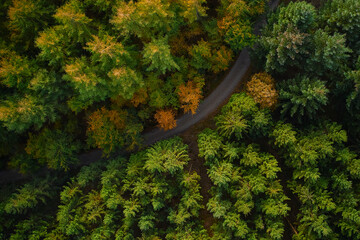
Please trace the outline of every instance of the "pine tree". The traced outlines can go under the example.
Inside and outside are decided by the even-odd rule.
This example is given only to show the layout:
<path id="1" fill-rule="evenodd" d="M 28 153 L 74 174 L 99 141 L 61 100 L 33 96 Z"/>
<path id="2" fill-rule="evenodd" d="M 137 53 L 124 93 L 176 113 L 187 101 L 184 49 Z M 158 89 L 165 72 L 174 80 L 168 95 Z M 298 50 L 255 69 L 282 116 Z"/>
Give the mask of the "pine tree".
<path id="1" fill-rule="evenodd" d="M 355 0 L 336 0 L 329 2 L 327 2 L 321 12 L 320 19 L 322 24 L 328 26 L 326 27 L 334 33 L 337 32 L 341 34 L 346 34 L 346 38 L 349 43 L 350 47 L 358 53 L 358 49 L 360 45 L 359 36 L 360 38 L 360 22 L 359 18 L 360 14 L 357 10 L 360 6 L 359 2 Z"/>
<path id="2" fill-rule="evenodd" d="M 293 25 L 302 32 L 307 33 L 314 27 L 317 19 L 318 18 L 316 10 L 313 5 L 306 2 L 301 1 L 299 2 L 290 2 L 287 6 L 281 7 L 278 13 L 275 13 L 271 20 L 273 20 L 276 22 L 273 24 L 280 26 L 284 31 L 288 25 Z"/>
<path id="3" fill-rule="evenodd" d="M 81 146 L 79 141 L 74 141 L 73 137 L 59 130 L 54 130 L 52 131 L 47 128 L 44 128 L 41 133 L 37 135 L 29 134 L 29 138 L 25 149 L 27 153 L 33 157 L 33 158 L 38 159 L 39 163 L 46 163 L 49 168 L 55 169 L 59 169 L 68 170 L 70 166 L 78 162 L 77 155 L 79 151 Z"/>
<path id="4" fill-rule="evenodd" d="M 123 35 L 133 34 L 140 38 L 150 39 L 154 37 L 164 36 L 168 31 L 171 27 L 174 14 L 170 9 L 170 4 L 167 2 L 163 2 L 159 0 L 142 0 L 135 3 L 131 1 L 127 3 L 119 3 L 116 10 L 116 14 L 114 16 L 111 21 L 120 32 Z"/>
<path id="5" fill-rule="evenodd" d="M 307 76 L 302 77 L 298 76 L 294 79 L 288 80 L 280 84 L 279 100 L 280 100 L 282 109 L 281 113 L 284 118 L 288 116 L 293 117 L 299 122 L 301 122 L 305 119 L 312 119 L 316 116 L 317 112 L 321 110 L 321 107 L 326 105 L 328 101 L 327 95 L 329 91 L 326 87 L 324 82 L 317 79 L 311 80 Z"/>
<path id="6" fill-rule="evenodd" d="M 147 69 L 147 71 L 151 71 L 153 70 L 157 71 L 162 74 L 164 74 L 168 71 L 171 71 L 175 69 L 179 70 L 179 67 L 173 59 L 172 55 L 171 57 L 170 47 L 168 44 L 167 36 L 162 38 L 154 39 L 154 37 L 150 43 L 144 45 L 143 56 L 145 65 L 150 65 Z"/>
<path id="7" fill-rule="evenodd" d="M 220 151 L 222 144 L 222 138 L 218 135 L 216 131 L 207 128 L 207 129 L 203 130 L 198 136 L 198 140 L 199 156 L 205 158 L 206 161 L 210 161 L 216 159 L 216 158 L 220 152 Z"/>
<path id="8" fill-rule="evenodd" d="M 3 121 L 3 124 L 8 130 L 18 132 L 16 133 L 21 133 L 25 131 L 34 126 L 38 130 L 44 123 L 48 121 L 54 122 L 56 118 L 55 107 L 50 103 L 46 103 L 44 99 L 40 99 L 37 97 L 30 95 L 26 95 L 23 97 L 15 96 L 12 98 L 4 101 L 0 106 L 0 120 Z"/>
<path id="9" fill-rule="evenodd" d="M 27 48 L 32 45 L 37 32 L 41 31 L 50 22 L 50 16 L 54 10 L 54 6 L 42 0 L 37 0 L 33 1 L 27 0 L 13 0 L 11 5 L 8 10 L 9 24 L 9 28 L 12 32 L 11 33 L 11 38 L 16 41 L 24 41 Z"/>
<path id="10" fill-rule="evenodd" d="M 106 72 L 115 67 L 120 67 L 125 64 L 132 62 L 131 57 L 129 53 L 125 48 L 125 47 L 122 43 L 117 41 L 116 38 L 105 33 L 104 32 L 101 36 L 92 35 L 92 40 L 86 43 L 87 47 L 85 48 L 93 54 L 91 58 L 92 62 L 99 62 L 101 70 Z"/>
<path id="11" fill-rule="evenodd" d="M 107 84 L 107 88 L 108 88 L 111 95 L 115 96 L 119 95 L 128 100 L 132 98 L 135 92 L 139 89 L 143 87 L 144 83 L 142 77 L 142 75 L 138 72 L 128 67 L 121 67 L 117 68 L 113 68 L 111 72 L 107 73 L 111 80 L 111 82 Z"/>
<path id="12" fill-rule="evenodd" d="M 92 30 L 91 29 L 90 23 L 92 20 L 85 15 L 84 11 L 84 7 L 82 2 L 78 0 L 70 0 L 62 6 L 56 10 L 54 17 L 57 21 L 61 24 L 63 33 L 66 37 L 71 38 L 76 42 L 84 43 L 90 38 Z"/>
<path id="13" fill-rule="evenodd" d="M 205 6 L 204 5 L 206 4 L 206 0 L 184 0 L 186 1 L 181 1 L 180 4 L 182 8 L 183 12 L 181 12 L 181 14 L 190 24 L 196 21 L 202 19 L 200 18 L 205 17 L 207 16 L 206 11 L 208 8 Z"/>
<path id="14" fill-rule="evenodd" d="M 146 155 L 146 161 L 144 167 L 146 170 L 153 174 L 158 173 L 163 173 L 168 172 L 173 175 L 177 173 L 183 169 L 185 164 L 190 160 L 187 153 L 187 146 L 183 144 L 179 137 L 176 137 L 169 140 L 166 140 L 159 142 L 152 147 L 147 150 Z"/>
<path id="15" fill-rule="evenodd" d="M 33 182 L 25 184 L 21 188 L 17 189 L 17 193 L 13 193 L 10 198 L 6 203 L 4 209 L 6 213 L 13 214 L 23 214 L 36 207 L 41 203 L 45 204 L 47 200 L 53 196 L 53 188 L 51 185 L 52 181 L 48 178 L 41 180 L 34 180 Z"/>
<path id="16" fill-rule="evenodd" d="M 69 81 L 71 85 L 77 93 L 69 100 L 68 104 L 71 110 L 78 112 L 86 108 L 95 102 L 103 100 L 109 95 L 109 90 L 105 79 L 101 77 L 97 76 L 96 72 L 89 64 L 88 60 L 84 57 L 79 59 L 75 59 L 72 63 L 66 65 L 64 69 L 67 74 L 62 77 L 66 80 Z"/>
<path id="17" fill-rule="evenodd" d="M 1 83 L 10 88 L 16 88 L 22 91 L 27 88 L 30 80 L 33 75 L 37 69 L 33 61 L 29 60 L 27 57 L 23 57 L 19 55 L 12 51 L 4 50 L 0 50 L 0 75 Z"/>
<path id="18" fill-rule="evenodd" d="M 269 37 L 265 35 L 261 37 L 260 42 L 263 48 L 266 53 L 266 57 L 265 70 L 268 72 L 285 72 L 288 68 L 293 67 L 301 67 L 304 60 L 304 56 L 309 53 L 309 41 L 308 34 L 300 32 L 296 26 L 290 24 L 284 29 L 278 25 L 274 25 L 272 30 L 273 31 L 269 33 Z"/>
<path id="19" fill-rule="evenodd" d="M 314 33 L 313 38 L 314 49 L 315 51 L 307 61 L 309 67 L 309 71 L 313 73 L 317 73 L 319 75 L 325 75 L 329 73 L 335 73 L 341 71 L 344 67 L 349 57 L 352 50 L 346 47 L 346 40 L 345 36 L 337 33 L 330 35 L 321 28 Z"/>

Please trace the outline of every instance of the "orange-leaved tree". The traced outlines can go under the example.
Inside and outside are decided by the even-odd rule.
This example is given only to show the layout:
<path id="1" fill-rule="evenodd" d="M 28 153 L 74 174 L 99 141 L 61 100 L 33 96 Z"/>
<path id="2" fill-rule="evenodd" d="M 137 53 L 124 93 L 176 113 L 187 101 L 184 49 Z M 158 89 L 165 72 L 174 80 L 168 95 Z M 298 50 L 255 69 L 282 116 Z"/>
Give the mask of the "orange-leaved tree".
<path id="1" fill-rule="evenodd" d="M 158 111 L 157 109 L 155 116 L 153 117 L 157 120 L 158 124 L 159 127 L 165 129 L 163 130 L 168 130 L 176 127 L 176 121 L 174 111 L 170 109 L 171 110 L 165 110 L 159 109 Z"/>
<path id="2" fill-rule="evenodd" d="M 180 85 L 179 88 L 178 94 L 180 103 L 182 104 L 181 106 L 184 110 L 185 113 L 191 111 L 192 114 L 195 114 L 199 104 L 200 100 L 202 97 L 201 92 L 201 88 L 194 83 L 193 81 L 190 81 L 185 84 Z"/>
<path id="3" fill-rule="evenodd" d="M 260 104 L 260 107 L 265 108 L 265 107 L 272 108 L 276 105 L 278 98 L 278 94 L 275 88 L 275 82 L 273 78 L 267 73 L 263 72 L 264 73 L 258 73 L 253 75 L 250 81 L 247 83 L 246 88 L 248 94 L 252 96 L 256 102 Z"/>
<path id="4" fill-rule="evenodd" d="M 89 138 L 88 139 L 89 144 L 92 146 L 101 148 L 106 155 L 113 151 L 117 147 L 123 145 L 124 140 L 120 130 L 125 128 L 125 122 L 127 114 L 126 112 L 120 112 L 113 110 L 108 110 L 103 107 L 94 112 L 89 116 L 87 134 Z"/>

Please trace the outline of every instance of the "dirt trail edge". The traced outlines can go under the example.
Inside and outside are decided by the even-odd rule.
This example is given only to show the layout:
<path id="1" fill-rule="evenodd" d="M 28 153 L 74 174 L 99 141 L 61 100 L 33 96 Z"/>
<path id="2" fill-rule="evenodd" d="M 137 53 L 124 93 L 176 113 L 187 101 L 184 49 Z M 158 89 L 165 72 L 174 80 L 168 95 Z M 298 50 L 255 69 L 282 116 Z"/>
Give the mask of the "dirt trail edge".
<path id="1" fill-rule="evenodd" d="M 144 145 L 147 146 L 164 139 L 169 138 L 183 132 L 195 124 L 204 119 L 216 110 L 220 106 L 224 103 L 225 100 L 229 98 L 243 78 L 250 67 L 251 62 L 248 50 L 244 48 L 240 53 L 235 63 L 228 74 L 218 86 L 199 106 L 196 114 L 192 115 L 190 113 L 184 115 L 177 120 L 177 127 L 171 130 L 167 131 L 157 128 L 143 135 L 144 139 Z M 3 184 L 20 181 L 31 176 L 28 175 L 23 175 L 14 170 L 4 170 L 0 172 L 0 184 Z M 79 155 L 80 162 L 79 166 L 87 165 L 102 158 L 102 150 L 94 150 L 89 152 Z M 254 33 L 259 35 L 261 29 L 266 23 L 266 16 L 262 15 L 254 25 Z M 269 4 L 270 11 L 274 10 L 279 3 L 279 0 L 272 0 Z M 44 168 L 38 172 L 46 171 L 46 168 Z"/>

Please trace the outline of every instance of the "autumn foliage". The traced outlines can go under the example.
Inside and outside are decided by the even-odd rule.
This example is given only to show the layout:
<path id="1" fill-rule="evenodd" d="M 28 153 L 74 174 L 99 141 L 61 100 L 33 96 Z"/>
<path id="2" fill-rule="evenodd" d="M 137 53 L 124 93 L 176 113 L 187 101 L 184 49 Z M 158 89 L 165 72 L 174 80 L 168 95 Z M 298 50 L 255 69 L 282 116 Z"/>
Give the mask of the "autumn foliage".
<path id="1" fill-rule="evenodd" d="M 176 127 L 176 122 L 175 115 L 173 110 L 157 110 L 157 111 L 154 117 L 157 120 L 159 127 L 165 130 L 169 130 Z"/>
<path id="2" fill-rule="evenodd" d="M 179 88 L 178 94 L 180 102 L 182 105 L 181 106 L 184 110 L 185 113 L 191 111 L 192 114 L 195 114 L 199 104 L 200 100 L 202 97 L 201 92 L 201 88 L 196 85 L 193 81 L 190 81 L 185 84 L 180 85 Z"/>
<path id="3" fill-rule="evenodd" d="M 265 107 L 271 108 L 275 106 L 277 102 L 278 96 L 278 94 L 275 88 L 275 83 L 273 78 L 268 74 L 264 72 L 262 73 L 258 73 L 252 76 L 251 80 L 247 83 L 246 88 L 247 92 L 254 98 L 255 102 L 259 103 L 261 108 L 267 108 Z"/>
<path id="4" fill-rule="evenodd" d="M 125 128 L 126 112 L 121 113 L 117 111 L 113 110 L 108 110 L 103 107 L 97 110 L 91 114 L 88 121 L 88 125 L 87 134 L 89 137 L 90 144 L 97 147 L 102 148 L 105 154 L 110 153 L 115 147 L 120 145 L 123 141 L 122 135 L 121 135 L 119 130 Z"/>
<path id="5" fill-rule="evenodd" d="M 140 90 L 134 94 L 131 100 L 132 105 L 136 107 L 137 107 L 141 104 L 145 104 L 147 101 L 148 96 L 147 92 L 145 88 L 140 88 L 142 89 L 138 89 Z"/>
<path id="6" fill-rule="evenodd" d="M 221 46 L 219 50 L 215 50 L 212 56 L 212 60 L 213 64 L 212 69 L 214 73 L 218 73 L 222 71 L 224 71 L 228 69 L 229 65 L 233 58 L 233 52 L 232 50 L 225 47 L 226 46 Z"/>

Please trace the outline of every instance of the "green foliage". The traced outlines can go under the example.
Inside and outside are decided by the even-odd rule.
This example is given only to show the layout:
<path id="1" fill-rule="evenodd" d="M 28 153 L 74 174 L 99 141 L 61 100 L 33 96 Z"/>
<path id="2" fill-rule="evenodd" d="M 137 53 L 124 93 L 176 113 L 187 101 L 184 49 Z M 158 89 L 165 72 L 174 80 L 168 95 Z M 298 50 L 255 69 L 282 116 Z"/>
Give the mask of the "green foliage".
<path id="1" fill-rule="evenodd" d="M 9 130 L 14 132 L 21 133 L 27 130 L 33 126 L 38 130 L 45 122 L 49 121 L 54 122 L 56 115 L 54 107 L 51 103 L 46 103 L 44 98 L 43 100 L 37 96 L 25 95 L 24 97 L 16 96 L 10 99 L 4 100 L 0 106 L 0 119 L 5 127 Z"/>
<path id="2" fill-rule="evenodd" d="M 224 106 L 221 111 L 222 114 L 218 115 L 215 119 L 218 130 L 223 137 L 229 138 L 235 136 L 239 140 L 243 138 L 244 134 L 250 133 L 248 134 L 254 138 L 267 135 L 270 128 L 272 124 L 271 117 L 268 111 L 264 109 L 260 110 L 256 104 L 253 98 L 249 96 L 244 93 L 232 95 L 227 105 Z"/>
<path id="3" fill-rule="evenodd" d="M 15 233 L 11 235 L 9 239 L 12 240 L 23 240 L 21 239 L 37 240 L 46 237 L 49 227 L 50 229 L 49 223 L 44 219 L 39 218 L 41 217 L 32 217 L 28 219 L 27 219 L 16 224 L 15 229 Z"/>
<path id="4" fill-rule="evenodd" d="M 351 54 L 352 50 L 346 47 L 346 40 L 345 36 L 340 34 L 336 33 L 332 36 L 327 33 L 323 30 L 319 29 L 314 33 L 313 38 L 314 49 L 315 51 L 312 55 L 308 60 L 308 65 L 311 72 L 317 73 L 320 75 L 325 74 L 328 72 L 336 72 L 342 69 L 346 63 L 350 52 Z"/>
<path id="5" fill-rule="evenodd" d="M 148 149 L 146 156 L 145 169 L 154 174 L 157 173 L 170 172 L 168 173 L 174 174 L 179 171 L 181 171 L 186 163 L 190 160 L 187 154 L 187 146 L 182 143 L 180 138 L 177 137 L 170 140 L 158 142 L 152 147 Z"/>
<path id="6" fill-rule="evenodd" d="M 94 239 L 102 239 L 102 237 L 113 239 L 132 239 L 136 236 L 142 235 L 144 239 L 153 239 L 155 234 L 168 239 L 176 239 L 176 237 L 191 234 L 189 237 L 202 236 L 207 236 L 197 218 L 202 207 L 199 181 L 201 177 L 195 172 L 186 174 L 183 170 L 183 165 L 175 167 L 170 160 L 178 155 L 186 162 L 189 157 L 186 152 L 187 146 L 182 143 L 180 138 L 172 138 L 158 143 L 146 150 L 130 156 L 129 160 L 122 158 L 112 159 L 106 163 L 106 169 L 102 170 L 105 164 L 96 163 L 82 169 L 78 176 L 65 186 L 60 195 L 61 203 L 57 212 L 57 219 L 56 228 L 67 238 L 77 238 L 84 237 Z M 156 156 L 165 155 L 165 160 L 161 174 L 148 167 Z M 168 225 L 165 231 L 160 230 L 160 226 Z"/>
<path id="7" fill-rule="evenodd" d="M 230 111 L 223 114 L 221 115 L 216 118 L 216 121 L 220 134 L 225 137 L 229 137 L 233 135 L 234 135 L 239 139 L 241 139 L 243 135 L 244 132 L 245 134 L 248 127 L 248 125 L 246 119 L 244 119 L 242 114 L 240 113 L 242 112 L 230 112 Z"/>
<path id="8" fill-rule="evenodd" d="M 250 23 L 247 21 L 243 21 L 238 23 L 237 22 L 234 26 L 233 24 L 226 33 L 224 37 L 225 42 L 230 46 L 232 50 L 237 51 L 239 51 L 248 46 L 251 46 L 255 41 L 255 35 L 252 34 L 252 29 Z"/>
<path id="9" fill-rule="evenodd" d="M 27 142 L 26 150 L 29 155 L 36 159 L 41 163 L 46 163 L 49 168 L 55 169 L 59 169 L 68 170 L 72 164 L 78 163 L 77 155 L 80 149 L 80 141 L 74 141 L 73 137 L 70 136 L 64 132 L 57 130 L 50 131 L 47 127 L 38 135 L 32 135 L 31 133 Z"/>
<path id="10" fill-rule="evenodd" d="M 352 48 L 357 51 L 356 47 L 360 46 L 359 45 L 360 29 L 360 22 L 359 18 L 360 14 L 357 10 L 360 6 L 359 2 L 355 0 L 335 0 L 326 2 L 325 6 L 321 11 L 321 20 L 322 24 L 327 26 L 332 32 L 338 32 L 342 34 L 346 34 L 346 37 Z"/>
<path id="11" fill-rule="evenodd" d="M 35 39 L 35 43 L 36 47 L 40 49 L 39 59 L 46 60 L 49 65 L 58 66 L 64 65 L 67 60 L 75 50 L 71 42 L 71 38 L 67 38 L 63 33 L 63 28 L 58 25 L 51 28 L 48 28 L 38 34 L 40 35 Z"/>
<path id="12" fill-rule="evenodd" d="M 25 57 L 22 57 L 15 53 L 11 51 L 1 50 L 0 53 L 0 61 L 1 65 L 0 70 L 0 75 L 1 83 L 6 86 L 10 88 L 16 88 L 20 90 L 25 89 L 28 85 L 31 78 L 36 69 L 34 66 L 34 62 Z"/>
<path id="13" fill-rule="evenodd" d="M 111 96 L 117 96 L 119 95 L 126 99 L 131 99 L 136 91 L 137 91 L 144 85 L 142 77 L 143 76 L 139 73 L 130 68 L 126 67 L 122 67 L 118 68 L 114 68 L 111 72 L 107 73 L 111 80 L 111 83 L 107 86 Z"/>
<path id="14" fill-rule="evenodd" d="M 203 40 L 202 40 L 197 43 L 197 44 L 192 46 L 190 50 L 190 54 L 192 57 L 191 63 L 190 64 L 194 67 L 199 70 L 200 69 L 208 70 L 212 67 L 211 60 L 212 55 L 211 51 L 211 47 L 210 43 Z"/>
<path id="15" fill-rule="evenodd" d="M 170 10 L 170 3 L 166 2 L 161 2 L 160 0 L 148 1 L 142 0 L 135 3 L 133 2 L 129 2 L 127 3 L 123 2 L 116 4 L 116 8 L 115 14 L 111 20 L 111 22 L 122 35 L 126 35 L 133 34 L 140 38 L 145 38 L 149 39 L 152 37 L 163 36 L 173 25 L 174 12 Z"/>
<path id="16" fill-rule="evenodd" d="M 278 147 L 280 147 L 292 145 L 295 143 L 296 139 L 296 131 L 294 131 L 291 124 L 287 124 L 280 122 L 278 123 L 277 123 L 273 131 L 270 135 L 270 136 L 274 138 L 274 145 Z"/>
<path id="17" fill-rule="evenodd" d="M 147 71 L 150 71 L 155 70 L 163 74 L 165 74 L 167 70 L 168 71 L 175 69 L 179 70 L 179 66 L 174 62 L 172 55 L 171 57 L 170 47 L 167 42 L 167 38 L 163 36 L 163 38 L 154 39 L 149 43 L 144 45 L 143 55 L 144 59 L 143 60 L 146 65 L 150 65 L 147 69 Z"/>
<path id="18" fill-rule="evenodd" d="M 54 9 L 53 5 L 41 0 L 32 1 L 26 0 L 25 1 L 13 0 L 11 6 L 8 10 L 9 24 L 9 29 L 13 31 L 11 36 L 13 40 L 21 40 L 25 42 L 29 46 L 32 42 L 37 33 L 44 28 L 47 24 Z"/>
<path id="19" fill-rule="evenodd" d="M 288 80 L 280 84 L 279 100 L 281 101 L 281 113 L 283 117 L 289 117 L 294 118 L 301 123 L 305 119 L 314 119 L 318 111 L 320 111 L 322 106 L 326 105 L 328 101 L 327 95 L 329 92 L 325 85 L 325 83 L 317 79 L 311 80 L 307 77 L 302 77 L 298 76 L 294 79 Z"/>
<path id="20" fill-rule="evenodd" d="M 76 92 L 77 94 L 72 97 L 69 101 L 68 104 L 71 110 L 78 112 L 83 109 L 87 107 L 95 102 L 104 100 L 108 95 L 108 91 L 106 84 L 106 80 L 100 77 L 98 77 L 94 69 L 90 67 L 86 58 L 79 58 L 81 59 L 76 59 L 70 64 L 66 64 L 65 69 L 66 74 L 62 77 L 69 82 Z"/>
<path id="21" fill-rule="evenodd" d="M 4 208 L 5 212 L 11 214 L 23 214 L 36 207 L 41 203 L 45 204 L 49 198 L 53 197 L 53 190 L 51 185 L 51 181 L 47 178 L 42 180 L 36 180 L 31 183 L 28 183 L 22 186 L 21 188 L 17 189 L 17 193 L 13 193 L 10 197 L 6 204 Z"/>
<path id="22" fill-rule="evenodd" d="M 84 7 L 82 2 L 78 0 L 70 0 L 62 6 L 56 10 L 54 17 L 61 25 L 63 27 L 62 30 L 66 37 L 71 38 L 77 42 L 85 42 L 90 36 L 91 32 L 90 23 L 92 20 L 85 15 L 84 11 Z"/>
<path id="23" fill-rule="evenodd" d="M 352 227 L 354 223 L 347 218 L 346 214 L 341 214 L 345 209 L 349 209 L 358 204 L 357 197 L 354 197 L 353 193 L 356 187 L 353 176 L 349 172 L 349 164 L 355 161 L 356 155 L 343 146 L 347 139 L 346 131 L 342 130 L 340 125 L 330 122 L 326 122 L 316 128 L 305 131 L 290 144 L 285 144 L 281 147 L 284 151 L 285 163 L 293 169 L 293 180 L 289 182 L 289 187 L 297 197 L 301 203 L 300 212 L 298 216 L 299 223 L 297 227 L 298 234 L 295 239 L 347 238 L 344 236 L 352 236 L 356 240 L 356 235 Z M 349 203 L 346 207 L 342 204 L 346 201 L 343 194 L 347 195 Z"/>
<path id="24" fill-rule="evenodd" d="M 304 1 L 300 1 L 298 2 L 291 2 L 285 6 L 280 8 L 278 13 L 271 18 L 277 21 L 273 24 L 279 25 L 281 29 L 285 30 L 288 25 L 293 25 L 302 32 L 308 33 L 311 29 L 315 26 L 317 18 L 317 13 L 314 6 Z"/>
<path id="25" fill-rule="evenodd" d="M 209 129 L 205 129 L 205 130 L 201 132 L 198 136 L 198 140 L 199 156 L 205 158 L 207 161 L 215 159 L 219 152 L 222 145 L 222 138 L 218 135 L 216 131 Z"/>
<path id="26" fill-rule="evenodd" d="M 268 153 L 261 152 L 259 146 L 254 144 L 245 145 L 241 145 L 230 135 L 219 137 L 214 130 L 207 129 L 198 135 L 199 156 L 204 157 L 208 166 L 208 174 L 210 179 L 214 185 L 211 189 L 211 197 L 207 204 L 207 208 L 218 221 L 213 225 L 214 239 L 282 239 L 284 232 L 283 216 L 286 216 L 290 209 L 285 201 L 290 200 L 285 195 L 277 175 L 281 170 L 275 157 Z M 263 114 L 256 105 L 252 98 L 244 94 L 234 94 L 228 103 L 222 109 L 222 115 L 227 112 L 234 113 L 238 113 L 247 118 L 249 123 L 255 122 L 258 113 Z M 216 142 L 216 148 L 209 147 L 209 143 Z M 272 125 L 270 117 L 266 125 Z M 220 125 L 217 130 L 221 130 Z"/>
<path id="27" fill-rule="evenodd" d="M 261 47 L 265 53 L 265 70 L 269 72 L 285 72 L 287 68 L 303 66 L 302 65 L 306 55 L 309 51 L 308 34 L 300 32 L 296 26 L 290 24 L 284 29 L 279 25 L 274 25 L 272 31 L 267 35 L 262 36 L 260 40 Z"/>
<path id="28" fill-rule="evenodd" d="M 223 162 L 218 165 L 214 165 L 208 170 L 208 174 L 215 186 L 226 186 L 229 181 L 230 183 L 232 176 L 232 164 L 230 163 Z"/>

